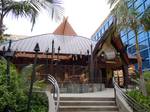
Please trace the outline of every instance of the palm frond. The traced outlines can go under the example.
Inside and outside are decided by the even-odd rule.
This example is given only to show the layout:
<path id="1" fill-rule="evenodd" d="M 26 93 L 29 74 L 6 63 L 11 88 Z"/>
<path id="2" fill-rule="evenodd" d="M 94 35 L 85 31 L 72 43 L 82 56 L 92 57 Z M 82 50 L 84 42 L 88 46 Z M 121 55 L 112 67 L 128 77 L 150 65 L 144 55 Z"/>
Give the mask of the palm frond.
<path id="1" fill-rule="evenodd" d="M 10 13 L 11 13 L 16 17 L 18 18 L 19 16 L 24 17 L 30 18 L 31 19 L 32 27 L 32 29 L 34 25 L 36 21 L 35 21 L 37 16 L 38 16 L 40 8 L 38 4 L 34 4 L 36 3 L 34 2 L 35 3 L 26 1 L 14 2 L 14 1 L 10 3 L 9 1 L 9 4 L 6 8 L 5 6 L 4 12 L 5 10 L 5 15 L 9 14 Z"/>
<path id="2" fill-rule="evenodd" d="M 107 0 L 107 2 L 110 6 L 110 8 L 118 1 L 120 0 Z"/>
<path id="3" fill-rule="evenodd" d="M 46 85 L 45 80 L 39 80 L 41 81 L 36 81 L 34 84 L 34 89 L 45 89 L 47 84 Z"/>
<path id="4" fill-rule="evenodd" d="M 144 13 L 141 19 L 141 23 L 143 24 L 145 31 L 149 31 L 150 29 L 150 5 L 144 12 Z"/>
<path id="5" fill-rule="evenodd" d="M 136 29 L 134 28 L 138 29 L 140 24 L 138 19 L 136 18 L 139 13 L 138 11 L 133 8 L 128 8 L 128 2 L 127 4 L 126 0 L 120 0 L 117 5 L 116 5 L 112 11 L 112 15 L 116 18 L 117 30 L 119 32 L 126 29 L 126 30 L 129 29 Z"/>
<path id="6" fill-rule="evenodd" d="M 52 20 L 57 20 L 55 21 L 60 20 L 63 18 L 64 13 L 64 9 L 62 5 L 63 5 L 63 1 L 61 0 L 45 0 L 44 2 L 40 2 L 40 5 L 45 9 L 46 9 L 51 16 Z"/>

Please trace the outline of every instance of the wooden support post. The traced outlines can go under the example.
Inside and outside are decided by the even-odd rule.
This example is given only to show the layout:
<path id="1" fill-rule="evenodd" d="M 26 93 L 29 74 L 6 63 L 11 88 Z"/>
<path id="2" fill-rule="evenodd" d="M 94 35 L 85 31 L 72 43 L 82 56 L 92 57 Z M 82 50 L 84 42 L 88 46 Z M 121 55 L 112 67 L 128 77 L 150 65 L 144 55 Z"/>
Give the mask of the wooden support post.
<path id="1" fill-rule="evenodd" d="M 91 43 L 91 54 L 90 67 L 90 79 L 92 83 L 94 80 L 94 75 L 93 77 L 94 73 L 94 69 L 93 56 L 93 45 Z"/>
<path id="2" fill-rule="evenodd" d="M 128 84 L 128 75 L 129 77 L 128 69 L 128 65 L 124 65 L 122 66 L 123 70 L 124 81 L 124 85 L 126 88 L 127 90 Z"/>
<path id="3" fill-rule="evenodd" d="M 54 53 L 54 40 L 52 40 L 52 49 L 51 62 L 51 73 L 54 77 L 53 65 L 53 61 Z"/>

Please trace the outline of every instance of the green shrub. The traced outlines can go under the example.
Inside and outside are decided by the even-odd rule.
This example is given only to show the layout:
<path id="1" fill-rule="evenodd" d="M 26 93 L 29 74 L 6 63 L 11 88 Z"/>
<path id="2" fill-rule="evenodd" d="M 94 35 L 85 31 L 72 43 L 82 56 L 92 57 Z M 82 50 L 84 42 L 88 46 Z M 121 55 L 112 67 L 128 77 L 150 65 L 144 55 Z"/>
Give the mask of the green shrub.
<path id="1" fill-rule="evenodd" d="M 27 108 L 28 96 L 28 88 L 30 87 L 25 87 L 29 84 L 24 84 L 27 82 L 23 82 L 26 80 L 22 80 L 22 79 L 21 75 L 16 72 L 16 68 L 11 64 L 10 69 L 10 83 L 9 87 L 6 83 L 6 60 L 2 59 L 0 59 L 0 112 L 2 112 L 7 104 L 9 107 L 17 112 L 26 112 Z M 33 93 L 32 103 L 31 107 L 32 111 L 30 112 L 47 112 L 48 110 L 48 103 L 46 95 L 42 93 Z"/>
<path id="2" fill-rule="evenodd" d="M 150 110 L 150 98 L 148 95 L 147 97 L 142 95 L 142 93 L 140 91 L 136 90 L 132 90 L 131 92 L 130 90 L 127 94 L 130 96 L 136 101 L 140 104 L 142 105 L 149 110 Z"/>
<path id="3" fill-rule="evenodd" d="M 144 77 L 145 78 L 150 78 L 150 71 L 146 71 L 143 73 Z"/>
<path id="4" fill-rule="evenodd" d="M 143 73 L 143 75 L 145 79 L 145 83 L 147 92 L 150 97 L 150 71 L 147 71 Z"/>

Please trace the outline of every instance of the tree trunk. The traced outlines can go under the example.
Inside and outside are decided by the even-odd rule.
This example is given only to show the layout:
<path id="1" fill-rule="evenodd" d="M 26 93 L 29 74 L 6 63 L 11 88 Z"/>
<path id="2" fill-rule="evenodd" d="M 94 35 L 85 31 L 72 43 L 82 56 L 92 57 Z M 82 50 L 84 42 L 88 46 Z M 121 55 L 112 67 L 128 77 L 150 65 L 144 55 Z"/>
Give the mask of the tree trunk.
<path id="1" fill-rule="evenodd" d="M 138 41 L 138 31 L 134 30 L 136 42 L 136 53 L 138 65 L 138 71 L 140 78 L 140 89 L 144 96 L 147 96 L 146 87 L 145 86 L 145 82 L 144 78 L 142 74 L 142 58 L 140 54 L 140 51 Z"/>
<path id="2" fill-rule="evenodd" d="M 1 15 L 0 20 L 0 40 L 4 39 L 3 38 L 3 17 Z"/>

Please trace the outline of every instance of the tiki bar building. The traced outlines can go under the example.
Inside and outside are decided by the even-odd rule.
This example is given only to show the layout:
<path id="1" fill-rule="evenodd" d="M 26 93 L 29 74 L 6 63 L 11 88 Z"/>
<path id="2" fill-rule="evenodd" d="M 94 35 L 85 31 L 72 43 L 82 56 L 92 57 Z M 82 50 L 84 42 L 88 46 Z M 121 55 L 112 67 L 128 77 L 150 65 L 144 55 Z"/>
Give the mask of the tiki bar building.
<path id="1" fill-rule="evenodd" d="M 37 43 L 38 43 L 40 50 L 37 55 L 37 65 L 41 65 L 36 69 L 36 74 L 39 80 L 45 78 L 46 74 L 51 74 L 55 77 L 58 82 L 62 92 L 72 92 L 76 93 L 81 92 L 87 92 L 98 91 L 103 89 L 107 87 L 112 87 L 112 77 L 116 75 L 119 85 L 123 86 L 127 83 L 126 80 L 128 77 L 128 69 L 129 65 L 135 61 L 135 58 L 128 56 L 126 52 L 126 48 L 121 41 L 119 37 L 115 37 L 112 32 L 112 26 L 106 31 L 101 39 L 96 43 L 96 42 L 84 37 L 78 36 L 72 27 L 69 23 L 67 17 L 58 27 L 52 34 L 46 34 L 34 36 L 14 41 L 11 42 L 11 47 L 9 52 L 15 52 L 11 60 L 13 64 L 17 67 L 18 71 L 20 71 L 26 66 L 34 63 L 35 53 L 34 49 Z M 10 45 L 10 43 L 7 42 L 0 45 L 0 55 L 4 55 Z M 80 89 L 84 84 L 84 88 Z"/>

